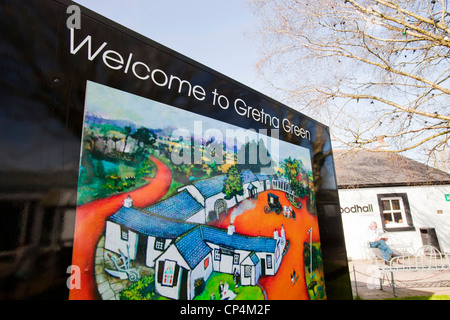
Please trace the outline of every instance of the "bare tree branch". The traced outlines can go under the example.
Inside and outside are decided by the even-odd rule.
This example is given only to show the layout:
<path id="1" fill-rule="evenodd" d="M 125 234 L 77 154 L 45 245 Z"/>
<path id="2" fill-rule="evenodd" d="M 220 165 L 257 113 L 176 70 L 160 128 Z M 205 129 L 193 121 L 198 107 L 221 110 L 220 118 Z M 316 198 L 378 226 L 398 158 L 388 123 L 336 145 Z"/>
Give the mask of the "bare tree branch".
<path id="1" fill-rule="evenodd" d="M 431 159 L 438 159 L 437 152 L 445 154 L 449 150 L 450 124 L 449 106 L 450 102 L 450 17 L 445 0 L 322 0 L 313 2 L 297 0 L 250 0 L 261 19 L 262 58 L 257 67 L 269 80 L 273 87 L 286 93 L 286 102 L 322 121 L 334 125 L 330 128 L 336 140 L 351 147 L 371 148 L 375 146 L 380 136 L 386 138 L 392 146 L 391 151 L 401 152 L 412 150 L 425 154 Z"/>

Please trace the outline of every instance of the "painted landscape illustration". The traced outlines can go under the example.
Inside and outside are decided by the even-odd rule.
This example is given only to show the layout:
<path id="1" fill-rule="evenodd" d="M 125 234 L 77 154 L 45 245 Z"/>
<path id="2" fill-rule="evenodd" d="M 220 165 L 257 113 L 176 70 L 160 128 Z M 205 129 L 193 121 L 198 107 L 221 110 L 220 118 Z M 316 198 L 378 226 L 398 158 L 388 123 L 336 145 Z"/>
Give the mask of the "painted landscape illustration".
<path id="1" fill-rule="evenodd" d="M 262 300 L 326 299 L 326 294 L 310 154 L 309 150 L 271 137 L 267 133 L 244 129 L 148 99 L 88 81 L 86 90 L 85 115 L 79 175 L 76 221 L 72 264 L 81 269 L 80 287 L 71 289 L 70 299 L 175 300 Z"/>

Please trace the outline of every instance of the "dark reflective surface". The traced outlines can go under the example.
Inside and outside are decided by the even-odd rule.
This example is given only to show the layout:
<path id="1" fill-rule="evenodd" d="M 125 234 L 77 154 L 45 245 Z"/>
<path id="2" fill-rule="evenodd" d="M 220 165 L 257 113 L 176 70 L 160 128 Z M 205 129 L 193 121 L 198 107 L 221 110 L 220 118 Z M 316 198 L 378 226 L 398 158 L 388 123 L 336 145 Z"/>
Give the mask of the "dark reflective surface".
<path id="1" fill-rule="evenodd" d="M 127 74 L 106 68 L 101 59 L 88 60 L 85 48 L 75 55 L 70 54 L 70 33 L 66 26 L 68 1 L 4 0 L 0 5 L 1 16 L 0 51 L 1 64 L 0 91 L 1 102 L 0 125 L 0 222 L 0 299 L 68 299 L 67 270 L 71 263 L 76 204 L 76 195 L 86 81 L 90 80 L 243 127 L 271 130 L 269 126 L 261 123 L 251 123 L 244 117 L 231 115 L 230 110 L 211 108 L 210 104 L 139 81 Z M 124 55 L 132 52 L 136 61 L 145 61 L 152 69 L 157 67 L 202 86 L 208 93 L 217 89 L 231 100 L 238 98 L 244 99 L 248 105 L 259 106 L 271 114 L 281 118 L 288 117 L 291 122 L 308 129 L 312 136 L 311 141 L 281 132 L 281 139 L 308 148 L 313 156 L 313 168 L 327 291 L 329 299 L 351 299 L 351 292 L 329 134 L 327 128 L 298 113 L 293 113 L 276 102 L 178 54 L 127 30 L 82 8 L 82 29 L 76 32 L 77 44 L 91 34 L 93 47 L 97 48 L 104 42 Z"/>

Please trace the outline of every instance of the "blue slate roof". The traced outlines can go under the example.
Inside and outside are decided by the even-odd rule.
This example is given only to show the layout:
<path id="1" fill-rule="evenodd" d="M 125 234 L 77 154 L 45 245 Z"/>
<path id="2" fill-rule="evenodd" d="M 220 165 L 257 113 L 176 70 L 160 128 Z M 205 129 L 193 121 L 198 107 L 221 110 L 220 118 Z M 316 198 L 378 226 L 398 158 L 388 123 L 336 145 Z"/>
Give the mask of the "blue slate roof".
<path id="1" fill-rule="evenodd" d="M 276 239 L 265 237 L 254 237 L 237 234 L 228 235 L 227 230 L 203 225 L 199 225 L 196 228 L 179 238 L 175 244 L 180 253 L 192 269 L 199 264 L 212 249 L 205 243 L 208 242 L 229 248 L 243 250 L 252 251 L 253 254 L 250 258 L 256 265 L 259 260 L 254 252 L 275 252 L 276 246 Z"/>
<path id="2" fill-rule="evenodd" d="M 256 176 L 257 177 L 259 181 L 268 180 L 269 180 L 269 176 L 267 174 L 261 173 L 257 173 Z"/>
<path id="3" fill-rule="evenodd" d="M 259 258 L 257 256 L 255 252 L 253 252 L 250 254 L 250 258 L 255 265 L 259 262 Z"/>
<path id="4" fill-rule="evenodd" d="M 212 249 L 203 241 L 201 226 L 198 226 L 179 239 L 175 244 L 178 250 L 192 269 L 200 263 L 204 259 L 206 255 L 210 253 Z"/>
<path id="5" fill-rule="evenodd" d="M 221 192 L 222 192 L 226 178 L 225 174 L 202 180 L 199 180 L 193 183 L 193 184 L 205 198 L 208 198 Z M 257 176 L 250 170 L 245 170 L 241 172 L 242 183 L 244 184 L 256 181 L 258 181 Z"/>
<path id="6" fill-rule="evenodd" d="M 203 180 L 199 180 L 193 183 L 194 185 L 205 198 L 208 198 L 221 192 L 222 192 L 224 186 L 224 182 L 226 179 L 226 175 L 220 175 L 207 179 Z"/>
<path id="7" fill-rule="evenodd" d="M 250 170 L 245 170 L 241 172 L 242 183 L 244 184 L 256 181 L 258 181 L 258 179 L 256 175 Z"/>
<path id="8" fill-rule="evenodd" d="M 244 258 L 243 264 L 247 264 L 248 263 L 244 261 L 247 260 L 247 259 L 248 258 L 253 265 L 257 265 L 259 261 L 260 261 L 255 252 L 251 252 L 248 257 L 245 260 Z"/>
<path id="9" fill-rule="evenodd" d="M 204 207 L 199 203 L 198 203 L 186 189 L 176 195 L 162 201 L 157 204 L 147 208 L 145 210 L 149 211 L 156 214 L 170 219 L 174 219 L 182 221 L 185 221 L 193 215 L 199 212 Z"/>
<path id="10" fill-rule="evenodd" d="M 116 213 L 109 217 L 110 221 L 117 223 L 130 229 L 136 232 L 150 236 L 174 239 L 197 226 L 198 225 L 194 224 L 166 219 L 157 215 L 145 212 L 133 207 L 129 208 L 122 206 Z"/>
<path id="11" fill-rule="evenodd" d="M 239 249 L 243 250 L 259 252 L 275 252 L 276 246 L 276 240 L 272 238 L 264 237 L 258 237 L 241 235 L 236 233 L 228 236 L 227 230 L 208 226 L 202 226 L 203 239 L 208 242 L 227 247 L 235 249 Z"/>

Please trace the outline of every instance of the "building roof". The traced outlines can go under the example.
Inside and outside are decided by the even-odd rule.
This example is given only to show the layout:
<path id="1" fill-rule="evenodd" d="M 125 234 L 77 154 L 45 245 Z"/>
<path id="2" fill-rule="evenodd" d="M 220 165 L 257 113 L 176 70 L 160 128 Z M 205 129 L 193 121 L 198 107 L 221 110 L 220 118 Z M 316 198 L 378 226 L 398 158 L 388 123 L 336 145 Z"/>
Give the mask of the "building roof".
<path id="1" fill-rule="evenodd" d="M 193 184 L 205 198 L 208 198 L 212 196 L 221 192 L 222 192 L 226 175 L 221 175 L 202 180 L 195 181 Z"/>
<path id="2" fill-rule="evenodd" d="M 208 253 L 212 250 L 206 243 L 211 243 L 232 249 L 244 250 L 254 252 L 275 252 L 277 242 L 275 239 L 266 237 L 256 237 L 240 235 L 235 233 L 231 235 L 227 233 L 227 229 L 222 229 L 214 227 L 202 225 L 198 225 L 195 229 L 189 231 L 178 239 L 175 244 L 175 245 L 182 256 L 192 269 L 201 262 Z M 257 257 L 256 256 L 251 258 L 254 263 L 257 263 Z"/>
<path id="3" fill-rule="evenodd" d="M 219 175 L 214 177 L 195 181 L 193 184 L 199 191 L 203 196 L 204 198 L 208 198 L 213 196 L 223 191 L 224 183 L 227 177 L 225 173 L 224 175 Z M 244 184 L 256 181 L 258 181 L 258 177 L 250 170 L 245 170 L 241 172 L 242 183 Z M 260 179 L 264 179 L 262 175 Z"/>
<path id="4" fill-rule="evenodd" d="M 203 240 L 201 227 L 199 226 L 194 229 L 190 231 L 176 242 L 175 245 L 180 253 L 192 269 L 200 263 L 204 258 L 212 250 Z"/>
<path id="5" fill-rule="evenodd" d="M 231 235 L 228 234 L 226 229 L 222 229 L 208 226 L 202 226 L 202 231 L 203 239 L 208 242 L 218 245 L 234 249 L 238 249 L 242 250 L 260 252 L 275 252 L 276 246 L 276 240 L 272 238 L 267 237 L 263 237 L 247 236 L 235 233 Z"/>
<path id="6" fill-rule="evenodd" d="M 192 229 L 196 227 L 196 224 L 189 223 L 172 220 L 153 214 L 149 212 L 147 213 L 135 207 L 128 208 L 123 205 L 116 213 L 110 216 L 108 220 L 119 224 L 136 232 L 150 236 L 165 238 L 174 239 Z"/>
<path id="7" fill-rule="evenodd" d="M 187 190 L 183 190 L 183 191 L 175 195 L 156 204 L 145 209 L 146 210 L 156 214 L 170 219 L 174 219 L 178 220 L 185 221 L 193 215 L 199 212 L 203 207 Z"/>
<path id="8" fill-rule="evenodd" d="M 241 172 L 242 183 L 244 184 L 253 182 L 258 181 L 258 179 L 256 175 L 250 170 L 245 170 Z"/>
<path id="9" fill-rule="evenodd" d="M 257 265 L 259 261 L 260 261 L 255 252 L 251 252 L 242 262 L 243 265 Z"/>
<path id="10" fill-rule="evenodd" d="M 450 174 L 430 167 L 401 155 L 393 152 L 363 150 L 353 151 L 333 150 L 338 189 L 389 186 L 435 185 L 444 184 L 450 184 Z"/>
<path id="11" fill-rule="evenodd" d="M 122 206 L 117 212 L 108 218 L 108 220 L 121 225 L 136 232 L 149 236 L 170 239 L 176 239 L 175 245 L 180 253 L 192 269 L 212 250 L 206 243 L 211 243 L 232 249 L 236 249 L 257 252 L 275 252 L 277 242 L 275 239 L 267 237 L 255 237 L 242 235 L 234 233 L 230 235 L 227 230 L 214 227 L 174 220 L 149 212 L 144 211 L 134 206 L 128 207 Z"/>
<path id="12" fill-rule="evenodd" d="M 269 176 L 267 174 L 263 173 L 257 173 L 256 176 L 257 177 L 259 181 L 269 180 Z"/>

